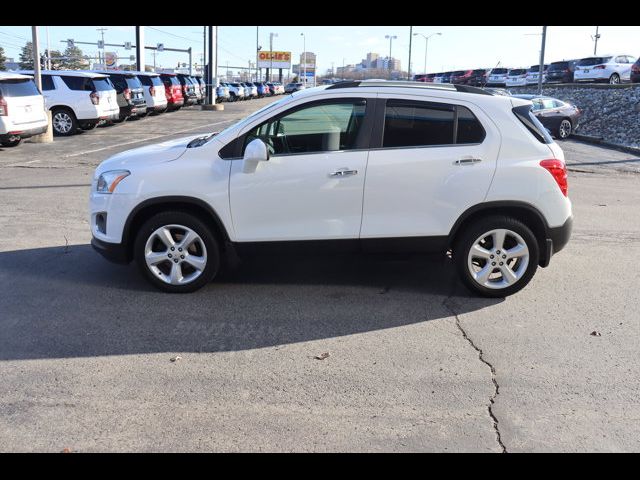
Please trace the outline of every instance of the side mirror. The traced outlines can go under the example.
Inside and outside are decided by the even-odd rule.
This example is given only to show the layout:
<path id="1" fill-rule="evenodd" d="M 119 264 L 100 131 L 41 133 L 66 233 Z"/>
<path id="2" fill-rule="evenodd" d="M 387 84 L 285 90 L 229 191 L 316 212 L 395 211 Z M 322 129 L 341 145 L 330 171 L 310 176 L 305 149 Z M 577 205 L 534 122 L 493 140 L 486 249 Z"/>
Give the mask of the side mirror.
<path id="1" fill-rule="evenodd" d="M 259 162 L 269 160 L 268 150 L 266 144 L 260 139 L 254 139 L 246 146 L 243 158 L 243 165 L 242 169 L 243 173 L 254 173 Z"/>

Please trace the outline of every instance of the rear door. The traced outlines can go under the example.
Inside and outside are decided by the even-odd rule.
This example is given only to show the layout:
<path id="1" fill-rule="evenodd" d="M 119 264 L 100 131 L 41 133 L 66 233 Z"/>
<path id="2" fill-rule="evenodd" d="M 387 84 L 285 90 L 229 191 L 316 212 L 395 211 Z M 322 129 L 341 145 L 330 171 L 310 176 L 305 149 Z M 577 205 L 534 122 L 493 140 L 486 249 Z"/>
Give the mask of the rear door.
<path id="1" fill-rule="evenodd" d="M 468 102 L 436 99 L 427 100 L 424 96 L 401 95 L 385 99 L 385 107 L 377 106 L 375 131 L 381 131 L 380 138 L 373 139 L 378 143 L 370 150 L 365 183 L 361 238 L 379 238 L 437 236 L 447 235 L 454 221 L 464 210 L 483 201 L 488 191 L 496 166 L 496 161 L 501 142 L 500 134 L 494 124 L 480 108 Z"/>
<path id="2" fill-rule="evenodd" d="M 11 121 L 14 125 L 27 128 L 29 124 L 42 121 L 46 119 L 43 97 L 38 90 L 33 80 L 29 79 L 7 79 L 0 81 L 0 94 L 6 102 L 9 116 Z"/>

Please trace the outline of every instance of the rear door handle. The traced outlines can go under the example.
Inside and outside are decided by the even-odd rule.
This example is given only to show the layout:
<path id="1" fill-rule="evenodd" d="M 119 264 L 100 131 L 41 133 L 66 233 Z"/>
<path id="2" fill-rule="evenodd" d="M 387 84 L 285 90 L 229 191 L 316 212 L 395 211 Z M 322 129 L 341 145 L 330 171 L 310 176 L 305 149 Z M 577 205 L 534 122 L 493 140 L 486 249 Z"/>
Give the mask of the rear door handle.
<path id="1" fill-rule="evenodd" d="M 453 163 L 456 165 L 472 165 L 476 163 L 478 163 L 482 161 L 482 159 L 473 157 L 466 157 L 458 160 Z"/>
<path id="2" fill-rule="evenodd" d="M 355 175 L 359 172 L 356 170 L 352 170 L 347 167 L 345 167 L 334 171 L 330 173 L 329 174 L 330 177 L 342 177 Z"/>

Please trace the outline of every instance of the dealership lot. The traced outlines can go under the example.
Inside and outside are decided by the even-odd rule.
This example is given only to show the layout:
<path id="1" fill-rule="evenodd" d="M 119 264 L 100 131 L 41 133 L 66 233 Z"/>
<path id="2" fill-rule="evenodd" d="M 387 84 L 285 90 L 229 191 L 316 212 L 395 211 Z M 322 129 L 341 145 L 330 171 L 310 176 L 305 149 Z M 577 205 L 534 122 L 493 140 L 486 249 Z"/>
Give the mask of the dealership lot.
<path id="1" fill-rule="evenodd" d="M 640 156 L 572 141 L 561 142 L 571 171 L 569 190 L 576 218 L 572 241 L 522 292 L 505 300 L 473 298 L 458 282 L 450 259 L 416 256 L 347 256 L 312 258 L 274 257 L 250 260 L 194 294 L 177 296 L 155 292 L 132 266 L 111 265 L 91 250 L 87 215 L 88 187 L 94 167 L 108 156 L 124 150 L 172 138 L 215 130 L 274 100 L 262 99 L 225 105 L 223 113 L 189 109 L 90 131 L 46 145 L 25 142 L 19 148 L 0 150 L 0 345 L 0 437 L 4 439 L 2 450 L 15 451 L 157 451 L 349 450 L 366 451 L 637 451 L 640 447 L 640 362 L 637 345 L 640 322 L 637 312 L 640 275 L 632 259 L 640 255 Z"/>

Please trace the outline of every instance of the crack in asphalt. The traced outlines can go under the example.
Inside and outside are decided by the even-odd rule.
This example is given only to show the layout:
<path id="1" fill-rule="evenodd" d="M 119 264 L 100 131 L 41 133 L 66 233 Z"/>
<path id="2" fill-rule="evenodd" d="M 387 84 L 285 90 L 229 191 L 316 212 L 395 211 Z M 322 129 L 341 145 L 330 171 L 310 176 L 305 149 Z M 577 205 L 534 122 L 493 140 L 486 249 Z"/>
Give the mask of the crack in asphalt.
<path id="1" fill-rule="evenodd" d="M 453 295 L 453 290 L 452 293 L 441 302 L 445 308 L 450 311 L 455 318 L 457 328 L 459 329 L 464 338 L 478 353 L 478 357 L 480 361 L 489 367 L 491 374 L 491 378 L 494 388 L 494 392 L 489 399 L 489 404 L 487 407 L 488 413 L 492 421 L 493 427 L 496 437 L 496 439 L 503 453 L 508 453 L 507 449 L 502 440 L 499 428 L 499 422 L 493 411 L 493 407 L 496 398 L 499 393 L 499 385 L 497 381 L 495 369 L 493 365 L 485 359 L 483 350 L 479 348 L 469 336 L 461 324 L 458 315 L 449 303 L 449 301 Z M 453 289 L 455 291 L 455 283 Z"/>

